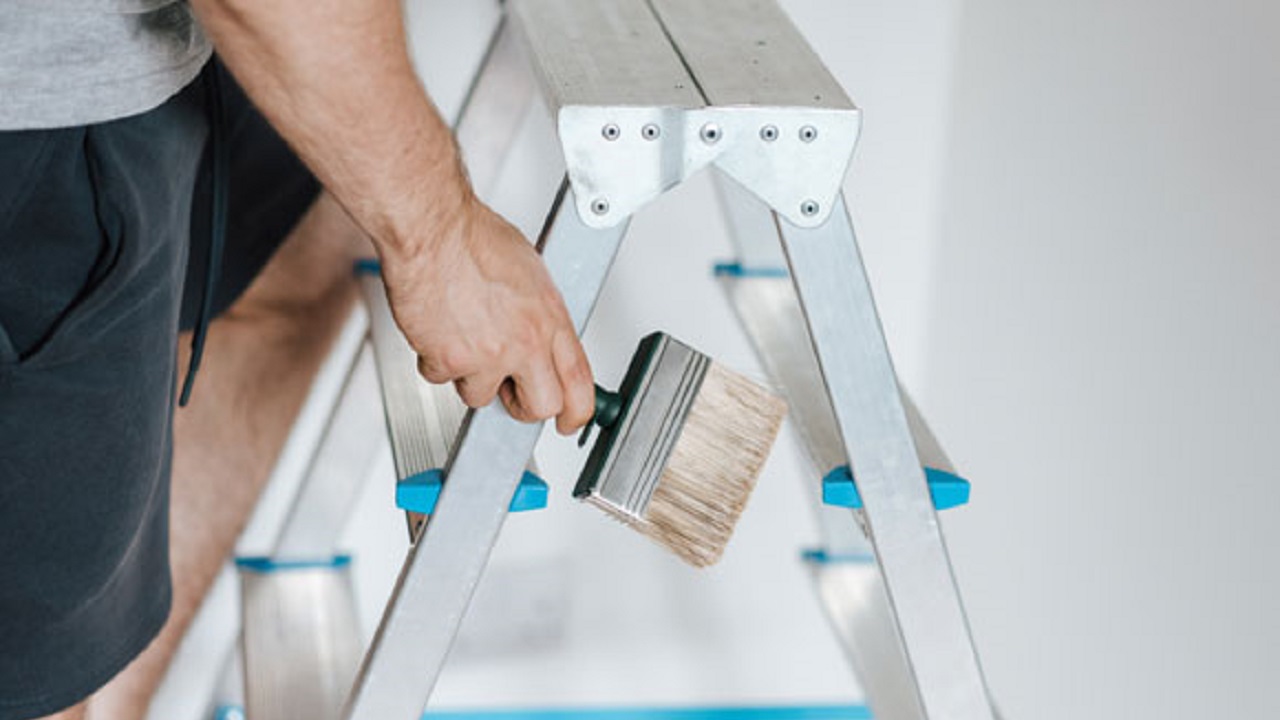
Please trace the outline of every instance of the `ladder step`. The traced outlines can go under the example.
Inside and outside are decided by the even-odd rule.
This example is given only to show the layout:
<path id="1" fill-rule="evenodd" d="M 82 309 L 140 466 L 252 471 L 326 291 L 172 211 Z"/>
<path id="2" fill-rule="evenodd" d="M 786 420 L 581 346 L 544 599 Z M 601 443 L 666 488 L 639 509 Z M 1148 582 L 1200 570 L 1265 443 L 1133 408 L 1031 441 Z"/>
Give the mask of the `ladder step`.
<path id="1" fill-rule="evenodd" d="M 925 473 L 935 510 L 944 510 L 960 506 L 968 503 L 970 494 L 970 482 L 956 475 L 936 468 L 925 467 Z M 862 507 L 862 500 L 849 466 L 845 465 L 834 469 L 822 479 L 822 500 L 825 505 L 858 509 Z"/>
<path id="2" fill-rule="evenodd" d="M 343 700 L 356 673 L 362 647 L 350 574 L 350 555 L 303 559 L 255 557 L 237 558 L 241 589 L 242 647 L 245 678 L 245 710 L 243 715 L 260 720 L 291 720 L 296 717 L 311 720 L 338 720 Z"/>
<path id="3" fill-rule="evenodd" d="M 861 705 L 776 705 L 778 706 L 676 707 L 634 708 L 630 707 L 545 709 L 506 709 L 428 710 L 420 720 L 873 720 L 869 709 Z M 239 706 L 220 706 L 213 720 L 246 720 L 243 711 Z"/>
<path id="4" fill-rule="evenodd" d="M 396 506 L 403 510 L 428 515 L 433 512 L 444 484 L 444 470 L 434 469 L 400 481 L 396 487 Z M 508 509 L 511 513 L 536 510 L 546 508 L 548 497 L 548 486 L 544 481 L 531 472 L 525 470 Z"/>

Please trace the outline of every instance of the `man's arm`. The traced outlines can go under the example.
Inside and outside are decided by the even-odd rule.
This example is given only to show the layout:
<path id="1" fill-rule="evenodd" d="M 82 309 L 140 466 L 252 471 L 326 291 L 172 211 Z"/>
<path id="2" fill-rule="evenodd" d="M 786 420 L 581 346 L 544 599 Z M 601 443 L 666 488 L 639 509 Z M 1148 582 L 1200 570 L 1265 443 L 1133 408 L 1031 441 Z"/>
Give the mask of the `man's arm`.
<path id="1" fill-rule="evenodd" d="M 388 293 L 396 319 L 420 357 L 420 369 L 430 382 L 454 381 L 466 404 L 476 407 L 489 403 L 499 392 L 512 415 L 526 421 L 556 416 L 559 431 L 569 433 L 589 420 L 595 403 L 590 368 L 562 300 L 535 251 L 515 229 L 475 198 L 463 171 L 452 134 L 419 83 L 407 52 L 400 0 L 193 0 L 192 4 L 222 58 L 255 103 L 336 198 L 371 237 L 381 257 Z"/>

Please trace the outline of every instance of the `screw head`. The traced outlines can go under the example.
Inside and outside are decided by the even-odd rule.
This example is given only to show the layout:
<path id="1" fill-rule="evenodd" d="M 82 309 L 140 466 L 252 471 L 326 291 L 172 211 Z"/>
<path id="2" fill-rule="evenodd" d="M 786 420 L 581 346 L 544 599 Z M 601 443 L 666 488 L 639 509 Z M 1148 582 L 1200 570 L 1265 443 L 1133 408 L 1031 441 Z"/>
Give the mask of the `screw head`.
<path id="1" fill-rule="evenodd" d="M 602 135 L 606 140 L 611 141 L 617 140 L 621 135 L 621 131 L 618 125 L 612 123 L 608 123 L 602 129 Z"/>
<path id="2" fill-rule="evenodd" d="M 819 212 L 820 206 L 815 200 L 804 200 L 800 207 L 801 214 L 807 217 L 813 217 Z"/>
<path id="3" fill-rule="evenodd" d="M 802 141 L 808 143 L 814 141 L 818 135 L 818 131 L 814 126 L 806 125 L 801 128 L 799 132 L 799 136 Z"/>
<path id="4" fill-rule="evenodd" d="M 604 215 L 608 213 L 610 208 L 609 202 L 605 198 L 601 197 L 592 201 L 591 206 L 592 212 L 597 215 Z"/>
<path id="5" fill-rule="evenodd" d="M 764 125 L 760 130 L 760 138 L 766 142 L 774 142 L 779 136 L 779 129 L 774 125 Z"/>
<path id="6" fill-rule="evenodd" d="M 722 138 L 722 130 L 716 123 L 706 123 L 701 129 L 700 136 L 704 143 L 709 144 L 715 144 Z"/>
<path id="7" fill-rule="evenodd" d="M 641 134 L 644 139 L 652 141 L 658 139 L 661 135 L 661 128 L 656 124 L 650 123 L 643 126 Z"/>

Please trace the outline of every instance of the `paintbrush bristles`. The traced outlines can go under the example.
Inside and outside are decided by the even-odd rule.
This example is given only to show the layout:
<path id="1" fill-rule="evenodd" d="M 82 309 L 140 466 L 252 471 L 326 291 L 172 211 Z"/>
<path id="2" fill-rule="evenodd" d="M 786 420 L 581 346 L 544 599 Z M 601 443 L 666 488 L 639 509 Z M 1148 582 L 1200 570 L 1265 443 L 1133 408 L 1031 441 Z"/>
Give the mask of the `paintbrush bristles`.
<path id="1" fill-rule="evenodd" d="M 713 363 L 709 368 L 672 452 L 641 520 L 625 516 L 603 502 L 598 505 L 695 566 L 704 568 L 720 559 L 775 440 L 787 410 L 784 400 L 747 378 Z"/>

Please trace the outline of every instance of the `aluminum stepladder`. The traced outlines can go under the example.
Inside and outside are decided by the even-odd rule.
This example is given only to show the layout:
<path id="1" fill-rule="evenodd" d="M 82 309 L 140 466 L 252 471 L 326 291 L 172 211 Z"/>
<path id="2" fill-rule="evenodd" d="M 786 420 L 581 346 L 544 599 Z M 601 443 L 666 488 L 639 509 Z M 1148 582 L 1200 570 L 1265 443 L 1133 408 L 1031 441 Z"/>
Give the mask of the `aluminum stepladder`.
<path id="1" fill-rule="evenodd" d="M 721 273 L 725 290 L 775 382 L 787 392 L 794 420 L 828 489 L 849 486 L 862 507 L 856 510 L 819 506 L 824 548 L 810 555 L 816 585 L 878 718 L 993 718 L 921 466 L 949 471 L 951 465 L 897 385 L 839 189 L 858 133 L 858 111 L 774 3 L 748 0 L 511 0 L 470 93 L 456 131 L 475 185 L 491 187 L 540 80 L 556 122 L 569 172 L 541 238 L 544 258 L 581 332 L 633 211 L 702 167 L 713 166 L 739 257 Z M 399 479 L 446 464 L 448 481 L 408 558 L 343 715 L 348 718 L 411 718 L 421 714 L 521 479 L 540 428 L 512 422 L 496 405 L 462 417 L 455 397 L 435 391 L 397 408 L 394 399 L 411 396 L 412 361 L 370 276 L 365 281 L 369 320 L 379 364 Z M 317 518 L 341 518 L 358 472 L 331 463 L 324 443 L 275 547 L 283 554 L 315 554 L 333 545 Z M 368 352 L 353 352 L 343 400 L 324 434 L 367 444 Z M 347 334 L 364 332 L 358 317 Z"/>
<path id="2" fill-rule="evenodd" d="M 511 0 L 456 132 L 474 180 L 481 185 L 497 174 L 537 79 L 555 119 L 569 174 L 539 240 L 543 257 L 581 333 L 633 212 L 701 168 L 713 166 L 725 177 L 719 185 L 740 253 L 738 271 L 726 272 L 725 289 L 777 383 L 784 388 L 814 461 L 823 471 L 849 468 L 861 509 L 823 511 L 824 552 L 815 555 L 814 575 L 878 717 L 970 720 L 994 716 L 952 573 L 921 460 L 947 470 L 945 457 L 900 392 L 840 189 L 858 133 L 859 112 L 772 0 Z M 513 421 L 497 404 L 466 415 L 446 463 L 445 482 L 430 518 L 411 549 L 342 715 L 350 720 L 410 720 L 422 712 L 523 475 L 541 428 Z M 409 434 L 389 406 L 393 446 Z"/>

